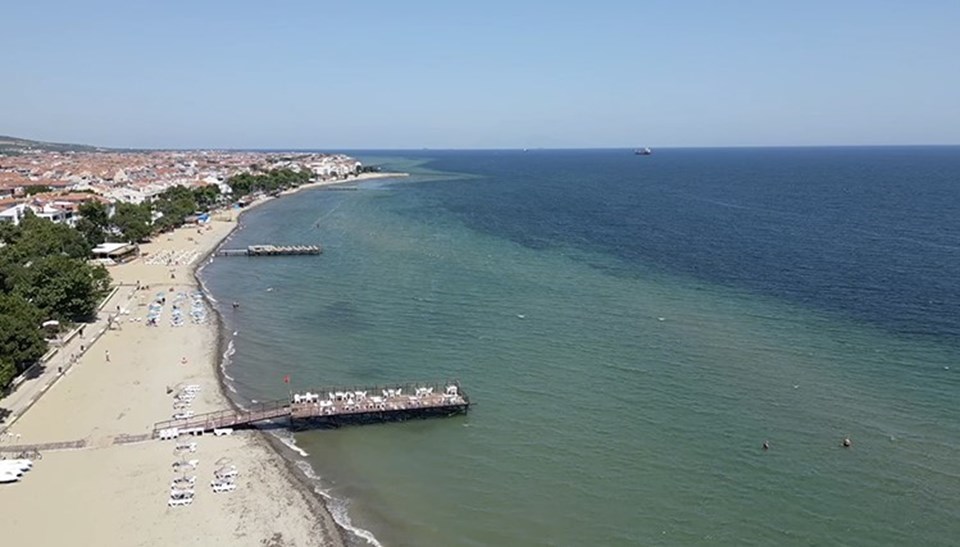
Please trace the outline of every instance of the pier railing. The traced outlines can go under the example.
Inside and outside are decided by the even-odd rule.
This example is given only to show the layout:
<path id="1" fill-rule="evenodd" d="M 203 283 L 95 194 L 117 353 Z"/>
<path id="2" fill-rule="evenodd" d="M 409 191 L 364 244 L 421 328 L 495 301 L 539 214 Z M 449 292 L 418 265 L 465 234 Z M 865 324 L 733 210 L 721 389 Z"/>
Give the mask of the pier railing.
<path id="1" fill-rule="evenodd" d="M 229 409 L 200 414 L 187 418 L 166 420 L 155 424 L 153 430 L 154 437 L 158 435 L 161 430 L 175 428 L 182 430 L 194 429 L 199 428 L 205 431 L 223 428 L 248 425 L 260 421 L 282 418 L 290 415 L 290 402 L 286 400 L 257 403 L 244 410 Z"/>
<path id="2" fill-rule="evenodd" d="M 153 428 L 153 436 L 160 436 L 161 431 L 175 428 L 181 431 L 207 431 L 224 428 L 246 426 L 257 422 L 285 418 L 295 419 L 310 418 L 334 419 L 338 416 L 365 415 L 378 416 L 395 415 L 419 415 L 431 409 L 454 413 L 465 412 L 470 405 L 469 397 L 462 391 L 458 380 L 444 382 L 407 382 L 372 386 L 328 387 L 306 390 L 292 398 L 298 401 L 280 400 L 257 403 L 248 408 L 240 410 L 228 409 L 195 415 L 188 418 L 166 420 L 156 423 Z M 455 394 L 446 392 L 449 386 L 456 386 Z M 418 396 L 418 390 L 431 390 Z M 355 397 L 357 393 L 363 393 L 363 397 Z M 384 392 L 392 394 L 388 397 L 383 396 Z M 309 398 L 303 397 L 308 393 L 313 395 Z M 331 401 L 322 405 L 320 401 Z"/>

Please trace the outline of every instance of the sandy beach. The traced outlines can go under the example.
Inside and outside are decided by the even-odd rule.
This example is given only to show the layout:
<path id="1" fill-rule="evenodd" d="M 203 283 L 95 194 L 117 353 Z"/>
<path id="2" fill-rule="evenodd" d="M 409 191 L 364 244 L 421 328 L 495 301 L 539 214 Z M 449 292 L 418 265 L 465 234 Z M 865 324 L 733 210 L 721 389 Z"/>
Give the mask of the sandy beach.
<path id="1" fill-rule="evenodd" d="M 17 483 L 0 485 L 0 513 L 3 517 L 5 542 L 15 545 L 211 545 L 342 545 L 341 533 L 320 500 L 306 489 L 259 431 L 238 431 L 229 436 L 206 435 L 181 439 L 198 444 L 194 453 L 175 454 L 176 441 L 146 439 L 154 423 L 173 417 L 173 396 L 182 385 L 197 384 L 201 389 L 190 410 L 198 414 L 228 407 L 218 376 L 219 353 L 216 315 L 205 303 L 206 322 L 195 325 L 189 314 L 198 286 L 193 273 L 203 260 L 238 224 L 238 211 L 217 212 L 206 227 L 184 227 L 141 246 L 142 258 L 109 268 L 114 284 L 121 285 L 100 313 L 119 313 L 119 321 L 99 337 L 69 370 L 9 428 L 4 445 L 84 441 L 81 449 L 43 451 L 43 458 Z M 172 479 L 183 475 L 196 476 L 194 503 L 181 507 L 167 507 Z M 215 469 L 227 465 L 237 466 L 237 490 L 213 494 L 210 485 Z M 166 300 L 156 326 L 146 326 L 147 307 L 159 298 Z M 194 471 L 174 473 L 173 463 L 179 460 L 200 460 Z M 183 311 L 183 325 L 172 326 L 172 305 L 176 300 Z M 394 175 L 374 173 L 333 184 Z"/>

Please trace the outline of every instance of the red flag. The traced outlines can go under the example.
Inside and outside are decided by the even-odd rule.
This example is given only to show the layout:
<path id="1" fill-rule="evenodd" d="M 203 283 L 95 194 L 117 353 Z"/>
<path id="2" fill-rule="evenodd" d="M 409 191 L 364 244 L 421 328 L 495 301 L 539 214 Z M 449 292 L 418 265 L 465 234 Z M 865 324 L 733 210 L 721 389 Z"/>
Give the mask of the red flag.
<path id="1" fill-rule="evenodd" d="M 284 383 L 290 384 L 290 375 L 285 375 L 283 378 Z"/>

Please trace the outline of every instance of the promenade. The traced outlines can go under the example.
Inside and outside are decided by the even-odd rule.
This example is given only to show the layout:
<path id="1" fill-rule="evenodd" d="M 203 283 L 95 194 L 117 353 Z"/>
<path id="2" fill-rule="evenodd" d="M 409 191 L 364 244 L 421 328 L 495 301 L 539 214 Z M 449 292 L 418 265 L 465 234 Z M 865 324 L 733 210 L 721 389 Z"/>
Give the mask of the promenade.
<path id="1" fill-rule="evenodd" d="M 97 316 L 93 322 L 80 324 L 64 336 L 62 344 L 51 348 L 41 361 L 23 373 L 22 381 L 16 382 L 0 400 L 0 444 L 18 440 L 6 434 L 7 430 L 60 379 L 71 372 L 71 368 L 80 361 L 81 357 L 91 350 L 94 343 L 107 330 L 111 316 L 117 315 L 116 308 L 129 309 L 131 300 L 135 292 L 135 286 L 119 285 L 113 288 L 111 292 L 99 306 Z M 112 328 L 120 328 L 122 323 L 118 323 Z"/>

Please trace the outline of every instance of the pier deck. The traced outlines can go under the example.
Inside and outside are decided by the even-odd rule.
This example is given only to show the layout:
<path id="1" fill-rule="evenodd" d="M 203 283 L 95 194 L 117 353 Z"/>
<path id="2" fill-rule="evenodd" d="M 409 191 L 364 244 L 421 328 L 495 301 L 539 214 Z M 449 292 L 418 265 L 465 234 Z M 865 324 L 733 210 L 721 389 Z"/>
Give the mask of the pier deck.
<path id="1" fill-rule="evenodd" d="M 334 426 L 402 420 L 416 418 L 448 416 L 466 413 L 470 404 L 468 396 L 462 391 L 457 381 L 441 383 L 424 383 L 394 384 L 386 386 L 339 388 L 328 388 L 292 394 L 291 400 L 282 400 L 258 403 L 245 410 L 225 410 L 196 415 L 189 418 L 168 420 L 156 423 L 153 429 L 153 437 L 159 437 L 161 431 L 173 429 L 191 432 L 207 432 L 215 429 L 248 427 L 258 422 L 287 419 L 292 428 L 307 427 L 311 425 Z"/>
<path id="2" fill-rule="evenodd" d="M 270 245 L 252 245 L 244 249 L 221 249 L 216 252 L 216 256 L 282 256 L 305 255 L 318 255 L 322 253 L 322 248 L 318 245 L 290 245 L 286 246 Z"/>

